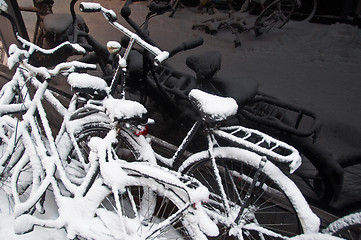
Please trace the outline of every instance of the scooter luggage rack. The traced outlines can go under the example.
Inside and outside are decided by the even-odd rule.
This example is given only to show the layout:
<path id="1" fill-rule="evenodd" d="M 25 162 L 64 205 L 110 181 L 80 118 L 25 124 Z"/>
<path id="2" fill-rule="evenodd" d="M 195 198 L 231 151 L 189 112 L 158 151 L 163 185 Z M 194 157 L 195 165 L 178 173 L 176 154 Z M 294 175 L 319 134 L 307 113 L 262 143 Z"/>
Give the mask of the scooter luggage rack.
<path id="1" fill-rule="evenodd" d="M 253 99 L 251 103 L 245 105 L 240 111 L 241 115 L 248 120 L 265 125 L 268 127 L 279 130 L 292 135 L 300 137 L 308 137 L 312 136 L 314 140 L 316 139 L 321 127 L 321 125 L 317 117 L 314 113 L 310 111 L 278 100 L 264 95 L 259 94 Z"/>
<path id="2" fill-rule="evenodd" d="M 236 126 L 230 126 L 222 127 L 213 130 L 214 135 L 217 137 L 227 141 L 227 145 L 231 142 L 235 144 L 238 147 L 244 148 L 265 157 L 271 161 L 275 162 L 279 162 L 289 164 L 290 172 L 293 173 L 301 164 L 301 158 L 297 150 L 291 146 L 269 136 L 257 130 L 251 129 L 238 125 Z"/>

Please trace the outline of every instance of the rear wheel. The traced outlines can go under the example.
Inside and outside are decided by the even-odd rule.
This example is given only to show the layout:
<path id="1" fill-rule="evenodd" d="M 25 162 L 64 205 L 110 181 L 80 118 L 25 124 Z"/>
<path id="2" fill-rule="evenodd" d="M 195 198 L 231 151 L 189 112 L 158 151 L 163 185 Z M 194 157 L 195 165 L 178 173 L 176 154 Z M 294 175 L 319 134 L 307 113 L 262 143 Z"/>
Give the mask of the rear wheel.
<path id="1" fill-rule="evenodd" d="M 285 236 L 295 236 L 303 232 L 303 227 L 300 220 L 300 214 L 296 209 L 303 211 L 295 202 L 285 191 L 296 192 L 299 190 L 290 190 L 290 188 L 296 188 L 295 184 L 286 186 L 287 182 L 291 182 L 282 172 L 271 163 L 267 162 L 266 166 L 262 168 L 259 161 L 243 161 L 240 159 L 223 156 L 216 157 L 216 170 L 212 165 L 211 160 L 204 155 L 199 161 L 185 168 L 185 173 L 196 178 L 204 185 L 208 188 L 211 194 L 210 199 L 206 205 L 209 216 L 217 222 L 221 230 L 221 235 L 217 238 L 232 239 L 273 239 L 281 239 Z M 222 185 L 220 188 L 215 174 L 218 170 Z M 225 194 L 227 199 L 227 205 L 222 198 L 222 190 Z M 277 173 L 274 175 L 270 175 L 270 168 Z M 252 181 L 255 184 L 252 190 Z M 283 180 L 279 182 L 278 178 Z M 242 234 L 242 236 L 236 234 Z"/>

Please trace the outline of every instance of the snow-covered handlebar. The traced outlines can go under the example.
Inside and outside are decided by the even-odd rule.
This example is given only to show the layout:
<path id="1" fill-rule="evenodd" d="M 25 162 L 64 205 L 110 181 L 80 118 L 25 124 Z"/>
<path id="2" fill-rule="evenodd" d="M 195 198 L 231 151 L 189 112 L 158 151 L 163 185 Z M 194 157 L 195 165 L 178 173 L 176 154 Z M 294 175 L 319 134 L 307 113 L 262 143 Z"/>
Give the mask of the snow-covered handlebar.
<path id="1" fill-rule="evenodd" d="M 93 64 L 89 64 L 77 61 L 67 62 L 61 63 L 57 65 L 52 69 L 48 69 L 44 67 L 36 67 L 28 63 L 28 60 L 31 55 L 27 50 L 20 49 L 13 43 L 9 48 L 10 55 L 8 61 L 9 68 L 13 68 L 18 62 L 26 69 L 27 69 L 30 74 L 35 76 L 38 75 L 50 80 L 51 76 L 55 76 L 61 73 L 68 73 L 73 72 L 79 69 L 95 70 L 97 66 Z"/>
<path id="2" fill-rule="evenodd" d="M 131 48 L 134 43 L 135 42 L 149 52 L 155 56 L 155 60 L 154 64 L 157 65 L 161 63 L 165 60 L 169 58 L 169 52 L 160 50 L 159 48 L 152 45 L 145 41 L 140 37 L 122 25 L 117 22 L 116 21 L 116 15 L 113 10 L 110 10 L 103 7 L 98 3 L 84 2 L 83 1 L 80 5 L 80 10 L 83 12 L 102 12 L 105 18 L 108 20 L 110 24 L 125 35 L 130 38 L 128 48 L 130 47 Z"/>

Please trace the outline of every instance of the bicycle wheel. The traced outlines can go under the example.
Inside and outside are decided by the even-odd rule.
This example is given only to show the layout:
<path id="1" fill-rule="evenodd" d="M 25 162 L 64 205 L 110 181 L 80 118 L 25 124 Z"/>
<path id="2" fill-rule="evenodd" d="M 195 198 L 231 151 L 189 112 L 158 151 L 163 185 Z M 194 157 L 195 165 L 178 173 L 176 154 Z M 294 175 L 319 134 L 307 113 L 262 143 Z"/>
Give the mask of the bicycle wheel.
<path id="1" fill-rule="evenodd" d="M 123 224 L 127 231 L 127 240 L 129 236 L 141 239 L 193 239 L 190 229 L 192 229 L 191 223 L 184 219 L 184 213 L 182 207 L 179 203 L 179 200 L 175 200 L 171 190 L 161 189 L 165 186 L 150 184 L 145 184 L 145 181 L 150 182 L 149 179 L 142 179 L 140 184 L 128 185 L 123 191 L 119 191 L 117 197 L 112 193 L 105 197 L 100 206 L 101 206 L 97 213 L 102 220 L 106 222 L 105 218 L 114 218 L 118 212 L 121 212 L 123 219 Z M 116 198 L 119 198 L 120 208 L 116 208 Z"/>
<path id="2" fill-rule="evenodd" d="M 257 18 L 254 25 L 254 30 L 257 37 L 269 31 L 274 28 L 278 28 L 279 29 L 283 27 L 289 20 L 294 12 L 296 7 L 296 4 L 294 0 L 276 0 L 264 9 L 261 13 Z"/>
<path id="3" fill-rule="evenodd" d="M 0 154 L 1 164 L 2 168 L 0 174 L 0 190 L 1 202 L 1 212 L 11 214 L 14 206 L 13 191 L 11 187 L 12 176 L 14 171 L 14 168 L 19 162 L 24 161 L 26 162 L 26 166 L 22 167 L 20 171 L 18 171 L 18 177 L 16 181 L 17 182 L 15 192 L 18 193 L 19 199 L 20 201 L 24 201 L 28 198 L 29 194 L 29 189 L 32 183 L 32 169 L 25 153 L 25 149 L 22 143 L 21 144 L 22 139 L 13 139 L 13 134 L 17 131 L 9 120 L 17 121 L 12 118 L 7 116 L 3 116 L 0 121 Z M 8 118 L 7 121 L 3 119 Z"/>
<path id="4" fill-rule="evenodd" d="M 330 234 L 334 236 L 340 237 L 351 240 L 361 239 L 361 212 L 356 212 L 358 213 L 353 213 L 343 217 L 331 223 L 327 228 L 322 231 L 323 233 Z"/>
<path id="5" fill-rule="evenodd" d="M 83 178 L 86 176 L 89 165 L 88 157 L 90 152 L 88 144 L 92 137 L 97 137 L 104 138 L 110 130 L 111 126 L 107 123 L 103 122 L 95 122 L 89 123 L 89 122 L 84 125 L 80 127 L 81 130 L 75 134 L 76 146 L 72 145 L 70 152 L 66 156 L 64 163 L 64 167 L 66 171 L 67 177 L 75 184 L 79 185 L 83 182 Z M 114 147 L 115 152 L 120 159 L 131 162 L 136 161 L 140 161 L 141 153 L 141 143 L 138 142 L 138 136 L 131 133 L 125 129 L 121 129 L 117 137 L 118 142 Z M 68 136 L 64 139 L 67 143 L 63 142 L 57 145 L 68 144 L 69 139 Z"/>
<path id="6" fill-rule="evenodd" d="M 172 175 L 169 182 L 169 170 L 162 171 L 159 167 L 140 163 L 131 163 L 125 164 L 121 161 L 114 161 L 108 170 L 118 172 L 116 177 L 113 173 L 112 179 L 117 178 L 115 181 L 120 184 L 113 184 L 106 181 L 107 177 L 106 172 L 101 171 L 102 177 L 96 180 L 84 198 L 85 203 L 89 202 L 94 209 L 89 210 L 95 214 L 89 214 L 93 220 L 98 223 L 97 227 L 85 226 L 82 229 L 71 225 L 71 221 L 69 221 L 67 231 L 72 236 L 78 236 L 88 239 L 201 239 L 207 239 L 200 230 L 189 200 L 179 187 L 179 180 Z M 160 173 L 159 178 L 153 177 L 155 172 Z M 150 175 L 145 174 L 149 171 Z M 132 167 L 126 168 L 131 165 Z"/>
<path id="7" fill-rule="evenodd" d="M 301 4 L 299 8 L 296 8 L 294 13 L 292 17 L 293 20 L 300 21 L 311 21 L 315 14 L 317 9 L 317 0 L 301 0 Z"/>
<path id="8" fill-rule="evenodd" d="M 305 212 L 313 219 L 315 225 L 319 224 L 319 220 L 311 211 L 296 186 L 275 166 L 271 162 L 267 162 L 263 169 L 260 165 L 261 161 L 259 156 L 244 150 L 226 147 L 215 149 L 216 168 L 213 167 L 207 152 L 199 153 L 187 160 L 184 167 L 179 168 L 182 172 L 194 177 L 207 187 L 211 193 L 209 202 L 204 206 L 207 208 L 209 216 L 217 222 L 222 233 L 219 237 L 227 239 L 267 239 L 281 239 L 285 236 L 295 236 L 305 231 L 316 231 L 316 229 L 308 229 L 316 226 L 308 225 L 307 220 L 303 219 Z M 219 186 L 215 172 L 218 172 L 221 179 L 221 188 Z M 225 194 L 227 199 L 228 208 L 222 197 L 222 190 Z M 253 181 L 255 188 L 251 188 Z M 187 167 L 187 162 L 191 163 Z"/>

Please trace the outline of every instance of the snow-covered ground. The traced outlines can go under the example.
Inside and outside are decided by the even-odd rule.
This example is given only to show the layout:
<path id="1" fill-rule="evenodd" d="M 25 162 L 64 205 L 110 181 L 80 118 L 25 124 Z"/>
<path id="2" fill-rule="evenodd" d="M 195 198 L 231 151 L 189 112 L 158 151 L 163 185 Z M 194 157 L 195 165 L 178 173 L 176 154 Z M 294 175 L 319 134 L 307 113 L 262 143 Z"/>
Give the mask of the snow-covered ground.
<path id="1" fill-rule="evenodd" d="M 165 50 L 171 49 L 183 41 L 193 37 L 201 36 L 205 39 L 202 47 L 192 50 L 192 54 L 201 53 L 211 50 L 216 50 L 222 53 L 222 72 L 233 74 L 241 79 L 250 78 L 258 80 L 261 91 L 276 96 L 280 99 L 303 107 L 311 110 L 318 114 L 324 126 L 317 142 L 332 152 L 335 156 L 340 157 L 361 153 L 361 129 L 359 125 L 361 118 L 361 100 L 360 96 L 361 84 L 361 30 L 355 27 L 343 24 L 323 25 L 305 22 L 290 22 L 282 30 L 276 30 L 256 38 L 252 31 L 240 34 L 242 46 L 237 48 L 233 47 L 234 36 L 227 30 L 220 32 L 216 35 L 208 35 L 203 32 L 191 29 L 192 25 L 201 19 L 211 16 L 198 13 L 196 8 L 186 8 L 178 11 L 173 18 L 169 18 L 165 15 L 152 19 L 150 26 L 151 37 Z M 34 232 L 24 236 L 15 236 L 12 232 L 12 220 L 1 214 L 0 219 L 0 239 L 65 239 L 64 231 L 38 229 Z M 95 38 L 104 43 L 110 40 L 118 40 L 120 35 L 111 27 L 99 13 L 86 14 L 80 13 L 84 18 Z M 132 5 L 132 15 L 139 24 L 144 17 L 147 11 L 144 2 Z M 185 65 L 185 58 L 189 53 L 181 53 L 172 59 L 171 63 L 176 69 L 192 73 Z M 55 1 L 54 12 L 68 13 L 68 1 Z M 123 2 L 105 0 L 101 2 L 105 7 L 114 9 L 118 14 Z M 34 27 L 34 15 L 26 14 L 26 23 Z M 18 2 L 28 3 L 23 0 Z M 125 22 L 120 18 L 120 23 Z"/>

